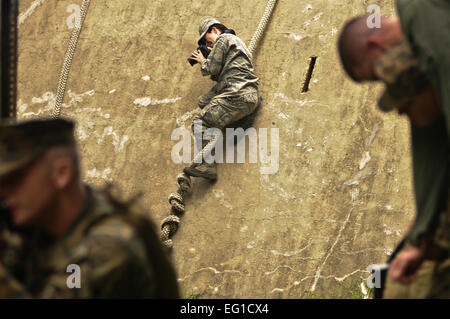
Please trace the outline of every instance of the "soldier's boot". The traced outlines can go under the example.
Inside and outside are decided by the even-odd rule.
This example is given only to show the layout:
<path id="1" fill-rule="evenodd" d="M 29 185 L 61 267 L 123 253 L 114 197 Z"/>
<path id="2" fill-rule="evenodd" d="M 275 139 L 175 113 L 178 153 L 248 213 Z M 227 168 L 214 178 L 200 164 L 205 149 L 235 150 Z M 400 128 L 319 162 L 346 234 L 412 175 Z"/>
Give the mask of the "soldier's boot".
<path id="1" fill-rule="evenodd" d="M 184 168 L 183 172 L 187 175 L 195 177 L 200 177 L 213 181 L 217 180 L 217 172 L 216 163 L 214 162 L 210 164 L 204 161 L 201 163 L 194 163 L 189 167 Z"/>
<path id="2" fill-rule="evenodd" d="M 216 163 L 214 162 L 210 164 L 206 162 L 202 156 L 202 163 L 192 163 L 190 167 L 183 168 L 183 171 L 186 175 L 194 177 L 201 177 L 213 181 L 217 180 L 217 172 Z M 209 144 L 209 140 L 202 140 L 202 154 L 205 150 L 205 147 Z M 203 125 L 202 130 L 205 131 L 208 127 Z M 212 150 L 211 155 L 216 151 Z M 195 129 L 192 130 L 195 132 Z M 195 121 L 193 125 L 195 125 Z"/>

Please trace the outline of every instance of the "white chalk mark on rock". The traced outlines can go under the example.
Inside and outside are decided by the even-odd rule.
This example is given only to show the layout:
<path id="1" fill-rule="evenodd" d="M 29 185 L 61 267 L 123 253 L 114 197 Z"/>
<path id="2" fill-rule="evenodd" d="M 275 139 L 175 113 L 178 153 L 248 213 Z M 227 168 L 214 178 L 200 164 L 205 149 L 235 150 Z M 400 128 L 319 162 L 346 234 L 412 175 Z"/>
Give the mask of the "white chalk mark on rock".
<path id="1" fill-rule="evenodd" d="M 110 114 L 102 112 L 102 108 L 80 108 L 75 110 L 76 113 L 81 113 L 85 112 L 90 113 L 98 113 L 100 116 L 105 118 L 108 119 L 110 118 Z M 90 126 L 91 129 L 94 126 Z"/>
<path id="2" fill-rule="evenodd" d="M 95 167 L 94 169 L 90 170 L 87 171 L 87 177 L 90 178 L 98 178 L 103 179 L 108 181 L 112 180 L 111 179 L 110 175 L 112 171 L 111 168 L 106 168 L 106 169 L 102 171 L 98 171 Z"/>
<path id="3" fill-rule="evenodd" d="M 33 97 L 31 103 L 34 104 L 39 104 L 48 103 L 42 108 L 41 106 L 37 112 L 31 111 L 26 113 L 22 113 L 21 116 L 25 118 L 32 117 L 36 117 L 48 113 L 48 116 L 52 112 L 55 106 L 56 102 L 56 95 L 52 92 L 46 92 L 40 97 Z M 61 108 L 69 108 L 76 105 L 78 103 L 82 102 L 85 96 L 91 96 L 95 94 L 94 90 L 87 91 L 83 93 L 77 94 L 68 89 L 68 96 L 71 100 L 67 103 L 62 104 Z M 32 107 L 28 106 L 23 110 L 27 110 Z"/>
<path id="4" fill-rule="evenodd" d="M 233 208 L 233 206 L 228 202 L 224 199 L 224 194 L 223 190 L 213 190 L 213 192 L 216 198 L 218 198 L 220 203 L 225 207 L 230 210 L 234 209 Z"/>
<path id="5" fill-rule="evenodd" d="M 280 112 L 279 115 L 280 118 L 285 119 L 289 119 L 289 116 L 282 112 Z"/>
<path id="6" fill-rule="evenodd" d="M 311 4 L 307 4 L 303 10 L 302 9 L 302 13 L 305 13 L 313 8 Z"/>
<path id="7" fill-rule="evenodd" d="M 357 272 L 361 272 L 361 269 L 357 269 L 359 270 L 356 270 L 351 273 L 347 274 L 342 277 L 334 277 L 335 280 L 339 282 L 341 282 L 345 280 L 347 278 L 357 273 Z"/>
<path id="8" fill-rule="evenodd" d="M 343 186 L 350 186 L 359 185 L 361 181 L 362 181 L 367 178 L 376 175 L 377 171 L 378 170 L 374 167 L 367 167 L 362 170 L 357 172 L 353 177 L 348 180 L 343 182 L 338 188 L 339 191 Z"/>
<path id="9" fill-rule="evenodd" d="M 28 108 L 28 104 L 23 103 L 21 99 L 19 99 L 17 103 L 17 107 L 18 111 L 20 114 L 24 113 L 27 109 Z"/>
<path id="10" fill-rule="evenodd" d="M 368 292 L 365 286 L 364 282 L 362 282 L 361 285 L 361 292 L 363 293 L 364 297 L 364 299 L 368 299 L 369 295 L 368 297 Z"/>
<path id="11" fill-rule="evenodd" d="M 204 271 L 211 272 L 215 275 L 224 274 L 229 273 L 238 274 L 242 276 L 248 276 L 237 270 L 230 270 L 226 269 L 222 271 L 220 271 L 213 267 L 206 267 L 202 268 L 193 272 L 194 273 L 189 274 L 182 278 L 178 278 L 177 280 L 178 282 L 182 282 L 186 280 L 188 278 L 193 276 L 193 275 Z"/>
<path id="12" fill-rule="evenodd" d="M 280 292 L 284 292 L 284 289 L 278 288 L 274 288 L 271 292 L 271 293 Z"/>
<path id="13" fill-rule="evenodd" d="M 401 231 L 399 230 L 390 230 L 387 226 L 386 224 L 383 224 L 384 229 L 384 233 L 387 235 L 392 235 L 394 232 L 396 236 L 400 237 L 401 235 Z"/>
<path id="14" fill-rule="evenodd" d="M 18 19 L 18 23 L 19 25 L 24 23 L 26 19 L 30 17 L 34 12 L 36 8 L 42 4 L 46 0 L 35 0 L 25 12 L 19 15 Z"/>
<path id="15" fill-rule="evenodd" d="M 271 250 L 271 253 L 276 256 L 280 256 L 289 257 L 294 256 L 299 254 L 309 247 L 312 244 L 308 244 L 308 245 L 304 247 L 299 250 L 294 251 L 290 251 L 282 253 L 275 250 Z"/>
<path id="16" fill-rule="evenodd" d="M 364 144 L 365 150 L 368 150 L 372 143 L 373 143 L 374 139 L 375 138 L 377 133 L 380 129 L 381 128 L 381 124 L 379 123 L 375 123 L 373 126 L 371 134 L 365 141 L 365 146 Z"/>
<path id="17" fill-rule="evenodd" d="M 316 286 L 319 279 L 322 271 L 328 259 L 331 255 L 333 252 L 335 247 L 342 235 L 342 233 L 346 226 L 350 218 L 352 211 L 352 209 L 347 216 L 340 229 L 336 238 L 334 242 L 327 253 L 322 264 L 317 268 L 314 281 L 312 286 L 311 288 L 311 292 L 315 291 Z"/>
<path id="18" fill-rule="evenodd" d="M 313 21 L 316 21 L 320 19 L 320 17 L 324 14 L 321 12 L 319 13 L 315 16 L 313 17 Z"/>
<path id="19" fill-rule="evenodd" d="M 295 196 L 290 194 L 282 188 L 282 187 L 275 183 L 271 183 L 269 177 L 269 175 L 261 175 L 261 185 L 267 190 L 272 191 L 270 192 L 277 191 L 280 196 L 286 199 L 295 199 Z"/>
<path id="20" fill-rule="evenodd" d="M 296 41 L 300 41 L 303 37 L 300 35 L 295 34 L 291 32 L 287 33 L 286 32 L 285 37 L 286 37 L 290 39 L 292 39 Z"/>
<path id="21" fill-rule="evenodd" d="M 119 134 L 113 130 L 112 126 L 109 126 L 104 129 L 102 136 L 97 140 L 99 144 L 103 142 L 104 138 L 108 136 L 112 136 L 113 140 L 113 144 L 116 152 L 121 151 L 125 148 L 124 147 L 125 143 L 130 139 L 127 135 L 122 136 L 122 138 L 120 138 Z"/>
<path id="22" fill-rule="evenodd" d="M 150 105 L 151 105 L 172 104 L 177 102 L 177 101 L 181 100 L 181 97 L 172 98 L 168 98 L 160 100 L 156 99 L 152 99 L 151 97 L 143 97 L 145 98 L 140 98 L 136 99 L 133 103 L 138 106 L 142 107 L 146 107 Z"/>
<path id="23" fill-rule="evenodd" d="M 298 270 L 296 270 L 291 267 L 287 265 L 279 265 L 281 266 L 277 266 L 274 270 L 267 272 L 263 273 L 266 275 L 271 275 L 278 271 L 281 268 L 286 268 L 292 271 L 298 273 L 302 273 L 303 275 L 303 272 Z"/>
<path id="24" fill-rule="evenodd" d="M 370 153 L 367 151 L 366 151 L 363 156 L 363 157 L 360 162 L 359 166 L 359 170 L 362 170 L 365 166 L 371 159 Z"/>
<path id="25" fill-rule="evenodd" d="M 82 102 L 84 96 L 92 96 L 95 94 L 95 90 L 90 90 L 83 93 L 78 94 L 73 92 L 70 90 L 68 90 L 68 95 L 70 99 L 69 105 L 73 105 L 76 102 Z"/>
<path id="26" fill-rule="evenodd" d="M 197 110 L 195 110 L 187 112 L 178 118 L 176 120 L 176 124 L 179 126 L 177 127 L 181 127 L 185 126 L 186 121 L 193 117 L 197 112 Z"/>
<path id="27" fill-rule="evenodd" d="M 315 100 L 295 100 L 288 97 L 283 93 L 275 93 L 273 97 L 278 98 L 282 100 L 286 105 L 291 104 L 297 104 L 300 106 L 302 106 L 308 103 L 315 102 Z"/>
<path id="28" fill-rule="evenodd" d="M 316 14 L 313 18 L 304 22 L 304 26 L 306 27 L 310 25 L 312 23 L 310 22 L 317 21 L 318 21 L 323 14 L 321 11 L 320 13 Z"/>
<path id="29" fill-rule="evenodd" d="M 352 202 L 352 205 L 356 204 L 354 203 L 357 199 L 359 195 L 359 189 L 357 188 L 355 189 L 350 190 L 350 194 Z"/>

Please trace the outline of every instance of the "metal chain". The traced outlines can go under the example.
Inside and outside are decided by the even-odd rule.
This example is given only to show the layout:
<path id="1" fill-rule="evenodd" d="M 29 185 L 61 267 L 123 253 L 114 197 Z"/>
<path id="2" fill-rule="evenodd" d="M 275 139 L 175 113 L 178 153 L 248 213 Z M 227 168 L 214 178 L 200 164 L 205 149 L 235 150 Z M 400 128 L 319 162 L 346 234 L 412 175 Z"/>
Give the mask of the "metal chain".
<path id="1" fill-rule="evenodd" d="M 83 0 L 80 11 L 80 16 L 76 22 L 70 38 L 63 65 L 61 72 L 57 90 L 57 94 L 55 106 L 52 116 L 54 118 L 58 118 L 61 113 L 61 108 L 64 98 L 69 72 L 72 64 L 72 60 L 74 55 L 79 37 L 87 12 L 91 0 Z"/>

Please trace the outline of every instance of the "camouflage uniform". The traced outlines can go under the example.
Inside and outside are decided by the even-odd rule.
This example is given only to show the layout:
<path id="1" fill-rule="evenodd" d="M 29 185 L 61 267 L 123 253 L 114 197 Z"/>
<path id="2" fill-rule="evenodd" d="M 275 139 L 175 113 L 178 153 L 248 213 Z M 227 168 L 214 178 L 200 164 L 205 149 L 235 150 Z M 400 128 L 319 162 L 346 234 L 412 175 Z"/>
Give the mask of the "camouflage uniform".
<path id="1" fill-rule="evenodd" d="M 258 77 L 254 74 L 251 59 L 251 55 L 246 46 L 241 39 L 234 35 L 227 33 L 222 33 L 217 39 L 213 49 L 207 59 L 203 60 L 201 64 L 201 72 L 204 77 L 210 75 L 212 80 L 218 83 L 206 94 L 200 97 L 198 101 L 198 106 L 202 109 L 195 119 L 203 121 L 206 128 L 212 127 L 222 129 L 229 124 L 234 122 L 250 114 L 256 109 L 260 102 L 260 98 L 258 90 Z"/>
<path id="2" fill-rule="evenodd" d="M 397 0 L 397 9 L 405 41 L 388 49 L 383 57 L 376 62 L 374 70 L 378 77 L 386 83 L 386 90 L 379 100 L 379 105 L 382 110 L 387 111 L 400 107 L 424 89 L 432 85 L 435 91 L 438 104 L 444 115 L 426 127 L 418 127 L 411 122 L 413 169 L 413 175 L 417 212 L 413 226 L 406 239 L 409 244 L 418 246 L 421 240 L 426 238 L 431 239 L 427 249 L 425 259 L 417 273 L 419 278 L 413 283 L 407 286 L 394 283 L 387 277 L 385 297 L 410 298 L 439 297 L 449 297 L 450 290 L 449 219 L 449 209 L 446 209 L 448 197 L 449 179 L 449 149 L 450 79 L 450 38 L 448 30 L 448 19 L 450 12 L 450 3 L 445 0 Z"/>
<path id="3" fill-rule="evenodd" d="M 438 227 L 434 237 L 434 241 L 439 249 L 440 253 L 434 269 L 434 276 L 431 282 L 431 286 L 427 298 L 450 298 L 450 192 L 448 195 L 449 199 L 447 209 L 441 213 Z"/>
<path id="4" fill-rule="evenodd" d="M 258 77 L 254 74 L 251 54 L 246 46 L 240 38 L 233 34 L 229 33 L 222 33 L 217 38 L 214 46 L 208 57 L 201 62 L 201 72 L 203 76 L 211 76 L 211 79 L 217 83 L 210 91 L 198 99 L 198 105 L 201 110 L 194 118 L 194 122 L 201 123 L 200 129 L 203 133 L 209 128 L 216 128 L 221 130 L 233 123 L 238 121 L 255 112 L 261 103 L 261 99 L 258 88 Z M 212 25 L 219 22 L 213 19 L 206 19 L 200 26 L 199 32 L 201 36 L 199 44 L 205 34 L 207 29 Z M 209 164 L 204 162 L 199 165 L 195 164 L 190 168 L 195 167 L 200 170 L 202 166 L 207 171 L 211 171 L 211 179 L 215 179 L 215 163 Z M 196 176 L 188 168 L 184 170 L 187 175 Z M 203 141 L 203 148 L 209 141 Z M 194 132 L 194 123 L 191 128 Z"/>
<path id="5" fill-rule="evenodd" d="M 12 227 L 0 229 L 0 237 L 3 241 L 3 250 L 0 244 L 0 298 L 166 298 L 179 298 L 175 272 L 149 218 L 145 214 L 143 209 L 133 202 L 125 203 L 118 200 L 112 194 L 109 188 L 102 191 L 93 190 L 86 184 L 87 197 L 84 207 L 65 234 L 56 240 L 52 238 L 37 227 L 17 230 Z M 73 126 L 62 120 L 57 120 L 56 124 L 52 121 L 39 123 L 38 121 L 25 123 L 23 127 L 18 126 L 0 127 L 0 173 L 5 175 L 7 165 L 14 158 L 12 149 L 16 142 L 20 145 L 33 145 L 27 142 L 34 140 L 35 145 L 46 139 L 44 150 L 51 146 L 69 143 L 73 140 Z M 68 265 L 78 265 L 80 270 L 80 288 L 67 285 L 74 279 L 68 269 Z M 63 131 L 44 132 L 46 124 L 57 127 Z M 29 127 L 41 130 L 41 136 L 23 136 L 33 132 Z M 51 143 L 52 137 L 61 139 L 55 143 Z M 11 141 L 14 135 L 19 141 Z M 61 135 L 69 139 L 64 142 Z"/>
<path id="6" fill-rule="evenodd" d="M 450 298 L 450 292 L 450 207 L 448 207 L 450 180 L 449 154 L 450 118 L 450 34 L 449 30 L 450 4 L 449 0 L 435 0 L 431 1 L 421 0 L 408 1 L 404 0 L 397 0 L 397 10 L 399 14 L 403 32 L 411 46 L 412 50 L 418 61 L 419 69 L 427 78 L 435 90 L 437 100 L 445 121 L 445 126 L 442 123 L 441 146 L 436 147 L 436 152 L 429 154 L 428 166 L 442 166 L 431 170 L 435 173 L 432 177 L 437 180 L 434 185 L 430 183 L 419 188 L 419 195 L 430 198 L 427 202 L 432 204 L 435 197 L 434 213 L 430 210 L 429 214 L 433 218 L 427 218 L 426 209 L 432 209 L 433 205 L 423 206 L 422 218 L 417 218 L 414 229 L 409 237 L 413 243 L 423 232 L 432 236 L 434 244 L 440 253 L 435 258 L 436 264 L 433 274 L 433 278 L 428 297 L 435 298 Z M 431 178 L 426 176 L 424 171 L 422 176 L 418 179 L 418 183 L 426 182 Z M 437 159 L 432 157 L 437 155 Z"/>

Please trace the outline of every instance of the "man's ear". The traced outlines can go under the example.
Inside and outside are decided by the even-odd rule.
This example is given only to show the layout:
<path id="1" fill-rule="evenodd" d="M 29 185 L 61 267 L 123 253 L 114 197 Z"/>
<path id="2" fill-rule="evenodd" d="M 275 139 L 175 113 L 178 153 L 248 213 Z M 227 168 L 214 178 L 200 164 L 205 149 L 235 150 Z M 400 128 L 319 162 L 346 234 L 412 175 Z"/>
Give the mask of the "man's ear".
<path id="1" fill-rule="evenodd" d="M 71 182 L 73 178 L 74 174 L 74 166 L 72 160 L 68 157 L 60 157 L 54 161 L 53 166 L 53 170 L 52 175 L 54 184 L 57 189 L 63 189 L 67 187 Z"/>
<path id="2" fill-rule="evenodd" d="M 387 48 L 387 46 L 383 40 L 379 35 L 371 35 L 373 36 L 369 36 L 366 41 L 366 46 L 370 51 L 377 50 L 384 52 Z"/>

